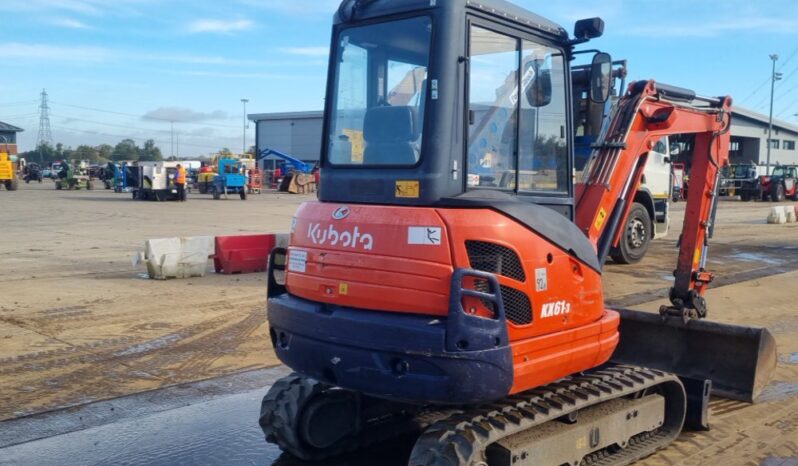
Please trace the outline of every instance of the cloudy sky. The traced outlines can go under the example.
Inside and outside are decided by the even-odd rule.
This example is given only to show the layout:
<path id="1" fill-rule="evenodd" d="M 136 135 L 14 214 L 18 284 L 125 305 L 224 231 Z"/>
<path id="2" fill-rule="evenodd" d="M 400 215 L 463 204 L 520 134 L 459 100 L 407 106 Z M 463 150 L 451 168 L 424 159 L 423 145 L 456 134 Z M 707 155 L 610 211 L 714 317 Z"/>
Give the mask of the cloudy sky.
<path id="1" fill-rule="evenodd" d="M 19 141 L 23 151 L 36 146 L 39 93 L 46 87 L 50 100 L 53 140 L 69 145 L 111 143 L 130 137 L 140 142 L 153 137 L 167 156 L 171 151 L 171 122 L 178 139 L 180 155 L 201 155 L 226 146 L 236 151 L 242 148 L 243 98 L 249 99 L 248 113 L 313 110 L 322 109 L 330 24 L 338 0 L 0 0 L 0 55 L 4 59 L 0 76 L 0 120 L 25 128 Z M 519 4 L 569 28 L 580 17 L 601 16 L 606 20 L 605 36 L 589 44 L 629 61 L 631 79 L 652 79 L 692 88 L 706 95 L 731 94 L 738 104 L 767 114 L 769 99 L 770 53 L 780 54 L 777 66 L 784 78 L 776 85 L 775 116 L 798 123 L 798 6 L 798 2 L 783 0 L 756 2 L 737 0 L 560 0 L 556 1 L 514 0 Z M 254 126 L 250 125 L 248 145 L 254 142 Z"/>

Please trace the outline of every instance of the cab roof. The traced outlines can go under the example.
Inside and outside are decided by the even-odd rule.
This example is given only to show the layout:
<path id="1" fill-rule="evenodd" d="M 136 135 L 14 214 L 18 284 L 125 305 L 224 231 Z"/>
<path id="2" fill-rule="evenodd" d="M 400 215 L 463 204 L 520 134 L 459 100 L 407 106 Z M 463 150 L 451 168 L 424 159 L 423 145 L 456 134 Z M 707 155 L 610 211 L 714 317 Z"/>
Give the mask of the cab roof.
<path id="1" fill-rule="evenodd" d="M 343 0 L 334 18 L 335 24 L 350 22 L 344 18 L 349 15 L 354 5 L 359 3 L 353 20 L 362 20 L 406 12 L 435 8 L 443 8 L 455 13 L 462 12 L 467 9 L 479 11 L 504 20 L 516 23 L 525 27 L 532 27 L 562 39 L 568 39 L 568 32 L 560 25 L 505 0 L 358 0 Z"/>

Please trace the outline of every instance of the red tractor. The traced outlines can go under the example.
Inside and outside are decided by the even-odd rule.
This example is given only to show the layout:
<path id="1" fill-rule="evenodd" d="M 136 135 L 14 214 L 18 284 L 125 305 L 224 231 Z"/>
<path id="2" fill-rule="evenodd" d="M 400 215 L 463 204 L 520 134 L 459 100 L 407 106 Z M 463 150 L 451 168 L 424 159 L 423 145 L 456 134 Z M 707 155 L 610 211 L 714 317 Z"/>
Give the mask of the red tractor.
<path id="1" fill-rule="evenodd" d="M 798 200 L 798 172 L 795 166 L 789 166 L 777 165 L 771 174 L 759 178 L 759 195 L 763 201 L 770 200 L 774 202 L 781 202 L 788 198 L 793 201 Z"/>

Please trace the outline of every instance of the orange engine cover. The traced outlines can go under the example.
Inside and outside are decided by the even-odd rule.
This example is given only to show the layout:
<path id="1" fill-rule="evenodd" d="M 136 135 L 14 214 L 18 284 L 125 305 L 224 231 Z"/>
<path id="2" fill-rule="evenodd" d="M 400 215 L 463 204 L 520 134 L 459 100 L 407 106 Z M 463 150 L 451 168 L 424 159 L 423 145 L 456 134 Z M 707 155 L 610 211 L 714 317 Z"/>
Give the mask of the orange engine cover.
<path id="1" fill-rule="evenodd" d="M 598 365 L 608 360 L 618 342 L 618 314 L 604 309 L 600 274 L 551 242 L 510 218 L 490 209 L 408 207 L 356 205 L 310 202 L 299 207 L 292 225 L 285 286 L 290 294 L 312 301 L 360 309 L 445 317 L 450 312 L 451 278 L 455 269 L 474 269 L 494 274 L 500 285 L 513 361 L 513 392 L 525 390 Z M 464 297 L 461 304 L 465 312 L 490 318 L 493 312 L 490 303 L 471 297 Z M 479 280 L 471 280 L 466 286 L 480 290 Z"/>

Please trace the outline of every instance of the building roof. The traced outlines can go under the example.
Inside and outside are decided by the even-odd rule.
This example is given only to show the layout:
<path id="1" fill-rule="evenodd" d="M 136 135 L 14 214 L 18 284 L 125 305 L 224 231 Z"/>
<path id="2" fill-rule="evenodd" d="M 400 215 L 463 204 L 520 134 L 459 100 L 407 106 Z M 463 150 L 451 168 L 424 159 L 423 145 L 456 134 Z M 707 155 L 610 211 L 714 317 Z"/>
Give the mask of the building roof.
<path id="1" fill-rule="evenodd" d="M 752 110 L 737 106 L 732 106 L 732 112 L 733 116 L 739 116 L 753 120 L 768 126 L 769 118 L 767 115 L 761 114 Z M 777 128 L 786 130 L 798 134 L 798 125 L 775 118 L 773 120 L 773 126 Z"/>
<path id="2" fill-rule="evenodd" d="M 294 119 L 317 119 L 323 117 L 323 111 L 306 111 L 304 112 L 295 112 L 273 113 L 268 113 L 248 114 L 247 116 L 250 121 L 258 122 L 259 121 L 287 120 Z"/>
<path id="3" fill-rule="evenodd" d="M 24 131 L 23 129 L 0 121 L 0 131 L 5 132 L 20 132 Z"/>

